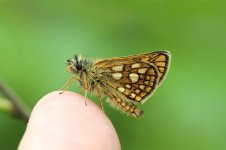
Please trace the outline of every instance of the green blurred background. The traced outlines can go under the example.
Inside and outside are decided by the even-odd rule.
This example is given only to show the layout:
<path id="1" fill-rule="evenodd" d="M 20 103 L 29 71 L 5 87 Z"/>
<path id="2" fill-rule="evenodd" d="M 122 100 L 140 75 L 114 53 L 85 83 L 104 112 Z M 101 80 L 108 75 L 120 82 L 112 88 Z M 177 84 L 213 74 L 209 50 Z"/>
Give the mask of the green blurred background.
<path id="1" fill-rule="evenodd" d="M 66 59 L 71 57 L 75 54 L 81 54 L 93 58 L 100 58 L 129 55 L 150 52 L 154 50 L 169 50 L 172 54 L 172 64 L 167 78 L 151 99 L 142 106 L 145 112 L 143 119 L 139 120 L 124 115 L 105 104 L 106 113 L 112 121 L 118 133 L 123 150 L 219 150 L 226 149 L 226 81 L 225 77 L 226 69 L 226 1 L 210 0 L 192 0 L 188 1 L 176 0 L 124 0 L 104 1 L 98 0 L 58 1 L 6 0 L 0 0 L 0 77 L 8 83 L 23 99 L 26 104 L 31 108 L 35 105 L 40 98 L 47 93 L 58 89 L 72 76 L 64 70 Z M 0 150 L 15 150 L 25 129 L 26 124 L 12 118 L 5 114 L 0 114 Z M 79 88 L 74 84 L 70 89 L 79 93 Z M 96 97 L 88 96 L 96 101 Z"/>

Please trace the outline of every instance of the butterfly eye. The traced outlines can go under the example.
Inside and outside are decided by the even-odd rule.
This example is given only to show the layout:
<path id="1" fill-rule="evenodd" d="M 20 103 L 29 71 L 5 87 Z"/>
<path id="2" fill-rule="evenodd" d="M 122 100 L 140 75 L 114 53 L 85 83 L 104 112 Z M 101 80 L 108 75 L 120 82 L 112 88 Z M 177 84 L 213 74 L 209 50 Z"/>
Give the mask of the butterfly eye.
<path id="1" fill-rule="evenodd" d="M 77 71 L 78 70 L 82 70 L 82 64 L 81 63 L 77 63 L 76 66 Z"/>

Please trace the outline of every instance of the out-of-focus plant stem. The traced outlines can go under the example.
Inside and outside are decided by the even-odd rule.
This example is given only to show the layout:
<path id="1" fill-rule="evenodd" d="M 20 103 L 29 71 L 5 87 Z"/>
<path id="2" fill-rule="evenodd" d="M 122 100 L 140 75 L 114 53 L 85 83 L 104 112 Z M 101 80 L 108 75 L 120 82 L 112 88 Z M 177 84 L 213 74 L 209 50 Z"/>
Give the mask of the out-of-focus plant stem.
<path id="1" fill-rule="evenodd" d="M 12 112 L 13 110 L 13 106 L 12 102 L 11 102 L 8 100 L 4 98 L 0 98 L 0 112 L 3 113 L 1 112 L 8 114 Z"/>
<path id="2" fill-rule="evenodd" d="M 5 98 L 0 98 L 0 112 L 2 112 L 7 113 L 16 118 L 22 120 L 26 122 L 28 121 L 30 115 L 30 111 L 26 105 L 23 102 L 16 94 L 7 84 L 2 81 L 0 81 L 0 91 L 4 97 Z"/>

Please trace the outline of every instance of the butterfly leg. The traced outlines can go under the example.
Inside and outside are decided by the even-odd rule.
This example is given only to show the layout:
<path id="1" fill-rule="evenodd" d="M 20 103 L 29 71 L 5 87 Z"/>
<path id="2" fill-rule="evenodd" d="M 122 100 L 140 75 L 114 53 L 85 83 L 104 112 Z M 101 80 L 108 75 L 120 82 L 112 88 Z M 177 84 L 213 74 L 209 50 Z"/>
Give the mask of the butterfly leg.
<path id="1" fill-rule="evenodd" d="M 102 101 L 100 92 L 98 86 L 97 89 L 97 94 L 99 102 L 99 105 L 102 110 L 103 112 L 104 110 L 104 109 Z"/>
<path id="2" fill-rule="evenodd" d="M 71 78 L 70 78 L 68 82 L 61 88 L 60 87 L 61 92 L 58 94 L 63 94 L 63 93 L 71 84 L 75 79 L 79 80 L 78 77 L 74 76 Z"/>
<path id="3" fill-rule="evenodd" d="M 89 91 L 85 90 L 85 96 L 84 94 L 85 100 L 85 104 L 87 107 L 87 101 L 86 100 L 87 96 L 87 92 Z M 80 92 L 80 94 L 81 96 L 84 91 L 81 87 Z"/>
<path id="4" fill-rule="evenodd" d="M 87 78 L 85 77 L 84 79 L 84 83 L 85 95 L 84 94 L 85 100 L 85 104 L 87 107 L 87 99 L 86 101 L 87 97 L 88 89 Z"/>
<path id="5" fill-rule="evenodd" d="M 85 104 L 87 107 L 87 94 L 88 92 L 86 88 L 85 92 L 85 96 L 84 94 L 85 100 Z"/>
<path id="6" fill-rule="evenodd" d="M 83 92 L 83 89 L 81 88 L 79 93 L 80 93 L 81 96 Z"/>

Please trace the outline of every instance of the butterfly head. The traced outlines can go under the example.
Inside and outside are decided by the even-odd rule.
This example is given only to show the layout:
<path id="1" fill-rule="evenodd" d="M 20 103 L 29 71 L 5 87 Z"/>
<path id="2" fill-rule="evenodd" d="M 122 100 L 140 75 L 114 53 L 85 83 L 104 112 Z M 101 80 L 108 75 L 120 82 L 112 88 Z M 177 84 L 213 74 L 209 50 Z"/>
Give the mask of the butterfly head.
<path id="1" fill-rule="evenodd" d="M 67 64 L 65 65 L 67 65 L 66 70 L 67 70 L 72 73 L 77 74 L 80 72 L 86 71 L 88 66 L 91 66 L 87 64 L 90 64 L 89 60 L 88 62 L 87 59 L 79 55 L 75 55 L 74 58 L 70 59 L 67 60 Z"/>

